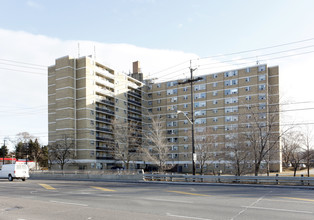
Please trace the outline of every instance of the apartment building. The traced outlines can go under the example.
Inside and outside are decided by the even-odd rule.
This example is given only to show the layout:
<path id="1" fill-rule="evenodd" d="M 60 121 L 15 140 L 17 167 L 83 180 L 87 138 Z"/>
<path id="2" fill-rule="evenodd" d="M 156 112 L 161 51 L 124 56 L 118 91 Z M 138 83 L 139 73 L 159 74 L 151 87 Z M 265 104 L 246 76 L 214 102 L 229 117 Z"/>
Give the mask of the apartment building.
<path id="1" fill-rule="evenodd" d="M 258 143 L 264 148 L 262 153 L 266 159 L 262 161 L 261 168 L 275 171 L 281 171 L 281 154 L 279 136 L 280 131 L 279 120 L 279 67 L 268 68 L 265 64 L 256 66 L 200 76 L 198 81 L 194 82 L 192 89 L 193 96 L 195 147 L 196 154 L 199 159 L 195 160 L 197 173 L 201 170 L 202 162 L 200 156 L 206 154 L 206 149 L 213 154 L 207 156 L 208 163 L 203 163 L 205 170 L 213 172 L 218 171 L 227 172 L 234 169 L 234 154 L 243 151 L 248 152 Z M 186 80 L 176 80 L 153 84 L 148 92 L 148 96 L 152 97 L 148 107 L 152 113 L 164 119 L 167 138 L 170 149 L 169 157 L 171 161 L 177 165 L 177 171 L 191 172 L 192 168 L 191 125 L 191 89 L 190 84 L 181 84 Z M 246 155 L 246 159 L 238 162 L 248 166 L 247 170 L 252 170 L 252 155 Z M 176 114 L 180 111 L 186 114 Z"/>
<path id="2" fill-rule="evenodd" d="M 107 67 L 96 61 L 90 56 L 76 58 L 72 58 L 65 56 L 55 60 L 55 64 L 48 68 L 48 117 L 49 145 L 52 146 L 55 144 L 63 142 L 71 143 L 73 152 L 73 158 L 72 162 L 67 164 L 66 169 L 105 169 L 116 166 L 117 156 L 114 129 L 115 125 L 119 123 L 131 125 L 136 124 L 137 128 L 136 132 L 140 132 L 142 128 L 142 94 L 141 90 L 143 86 L 142 80 L 142 73 L 140 73 L 138 63 L 134 62 L 134 77 L 119 73 Z M 141 144 L 141 138 L 138 138 L 136 147 Z M 141 134 L 133 134 L 137 137 Z"/>
<path id="3" fill-rule="evenodd" d="M 55 60 L 55 65 L 48 67 L 49 142 L 50 146 L 67 138 L 73 141 L 74 163 L 68 164 L 68 168 L 91 169 L 108 169 L 112 167 L 121 166 L 133 168 L 145 168 L 153 166 L 152 162 L 146 160 L 139 151 L 140 148 L 150 148 L 144 140 L 144 134 L 150 130 L 151 117 L 158 117 L 162 124 L 169 149 L 169 164 L 173 164 L 173 170 L 181 172 L 190 172 L 192 168 L 191 125 L 191 97 L 193 100 L 194 113 L 195 143 L 196 148 L 211 142 L 211 159 L 202 165 L 201 161 L 195 160 L 197 173 L 204 165 L 207 170 L 221 170 L 225 173 L 232 168 L 232 162 L 224 155 L 239 145 L 249 148 L 258 140 L 249 140 L 249 133 L 256 133 L 255 129 L 262 131 L 260 137 L 269 136 L 268 141 L 264 146 L 270 151 L 267 155 L 270 170 L 281 170 L 281 156 L 279 140 L 279 72 L 278 67 L 269 67 L 262 65 L 200 76 L 198 81 L 194 82 L 192 87 L 193 97 L 191 95 L 191 88 L 189 84 L 179 84 L 185 80 L 179 80 L 155 83 L 151 80 L 144 80 L 138 61 L 133 63 L 133 73 L 128 75 L 117 72 L 96 61 L 91 57 L 71 58 L 67 56 Z M 127 153 L 133 153 L 132 157 L 126 158 Z M 204 154 L 196 150 L 197 155 Z M 185 114 L 177 114 L 179 110 Z M 266 166 L 264 160 L 262 166 Z"/>

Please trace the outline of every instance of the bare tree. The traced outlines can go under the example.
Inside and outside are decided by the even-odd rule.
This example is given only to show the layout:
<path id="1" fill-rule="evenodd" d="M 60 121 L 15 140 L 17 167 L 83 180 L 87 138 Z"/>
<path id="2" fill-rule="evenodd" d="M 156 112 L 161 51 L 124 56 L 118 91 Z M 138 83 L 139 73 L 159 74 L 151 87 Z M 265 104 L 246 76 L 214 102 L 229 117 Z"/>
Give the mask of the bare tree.
<path id="1" fill-rule="evenodd" d="M 137 123 L 118 122 L 116 119 L 113 123 L 114 130 L 115 142 L 114 155 L 116 160 L 122 161 L 124 169 L 129 169 L 130 161 L 134 160 L 136 157 L 138 150 L 139 152 L 138 146 L 140 146 L 139 142 L 141 139 L 141 133 L 139 133 L 139 129 L 137 129 Z"/>
<path id="2" fill-rule="evenodd" d="M 195 143 L 195 151 L 197 155 L 197 162 L 199 163 L 200 167 L 200 173 L 201 175 L 206 171 L 205 168 L 206 167 L 217 159 L 215 156 L 218 149 L 215 146 L 215 140 L 214 136 L 210 135 L 208 131 L 208 129 L 204 128 L 205 130 L 200 132 L 196 132 Z M 196 131 L 198 130 L 196 127 Z"/>
<path id="3" fill-rule="evenodd" d="M 70 139 L 65 136 L 63 140 L 61 140 L 54 144 L 49 146 L 49 160 L 53 161 L 53 163 L 59 164 L 61 170 L 63 170 L 65 165 L 65 164 L 70 163 L 73 158 L 74 158 L 73 146 L 74 146 L 73 140 Z"/>
<path id="4" fill-rule="evenodd" d="M 309 178 L 310 177 L 310 173 L 311 161 L 312 160 L 314 159 L 314 152 L 312 148 L 312 132 L 307 128 L 305 132 L 304 133 L 304 146 L 303 159 L 304 159 L 307 170 L 307 174 Z"/>
<path id="5" fill-rule="evenodd" d="M 225 158 L 226 160 L 231 162 L 234 175 L 238 176 L 242 175 L 251 171 L 250 166 L 251 157 L 250 145 L 241 139 L 242 137 L 237 134 L 232 133 L 234 134 L 230 134 L 226 135 L 225 140 L 226 140 L 225 147 Z"/>
<path id="6" fill-rule="evenodd" d="M 245 115 L 246 117 L 247 129 L 244 133 L 242 138 L 250 143 L 251 154 L 253 163 L 254 173 L 257 177 L 260 171 L 262 163 L 265 162 L 267 167 L 267 174 L 269 174 L 270 166 L 271 161 L 278 160 L 280 152 L 279 144 L 281 136 L 289 130 L 290 128 L 280 131 L 279 126 L 279 109 L 278 105 L 272 105 L 268 107 L 266 103 L 252 106 L 247 105 L 247 111 Z"/>
<path id="7" fill-rule="evenodd" d="M 285 163 L 290 164 L 291 164 L 294 169 L 294 177 L 296 174 L 297 169 L 301 166 L 300 165 L 301 161 L 303 157 L 302 149 L 302 145 L 304 142 L 304 137 L 302 133 L 298 131 L 290 131 L 283 136 L 283 141 L 284 145 L 283 148 L 283 152 Z"/>
<path id="8" fill-rule="evenodd" d="M 144 147 L 142 150 L 146 158 L 154 164 L 156 164 L 158 167 L 159 172 L 163 172 L 174 167 L 174 163 L 170 163 L 169 156 L 170 150 L 166 137 L 166 133 L 163 126 L 162 126 L 165 122 L 161 120 L 159 116 L 155 117 L 151 116 L 151 125 L 148 129 L 147 133 L 145 135 L 146 143 L 147 147 Z"/>

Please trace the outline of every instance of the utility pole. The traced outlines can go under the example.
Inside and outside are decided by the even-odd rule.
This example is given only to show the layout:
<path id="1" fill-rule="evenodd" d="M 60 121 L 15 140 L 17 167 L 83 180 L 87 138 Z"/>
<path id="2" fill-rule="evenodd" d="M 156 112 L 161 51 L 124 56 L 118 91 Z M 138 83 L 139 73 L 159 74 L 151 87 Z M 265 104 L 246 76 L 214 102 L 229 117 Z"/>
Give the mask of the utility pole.
<path id="1" fill-rule="evenodd" d="M 191 66 L 191 59 L 190 61 L 190 79 L 189 79 L 184 82 L 180 82 L 177 84 L 185 84 L 190 83 L 191 95 L 191 116 L 192 134 L 192 167 L 193 175 L 195 175 L 195 163 L 196 159 L 195 148 L 194 131 L 194 107 L 193 86 L 193 82 L 198 81 L 202 79 L 201 77 L 193 78 L 193 72 L 198 68 L 193 69 Z"/>

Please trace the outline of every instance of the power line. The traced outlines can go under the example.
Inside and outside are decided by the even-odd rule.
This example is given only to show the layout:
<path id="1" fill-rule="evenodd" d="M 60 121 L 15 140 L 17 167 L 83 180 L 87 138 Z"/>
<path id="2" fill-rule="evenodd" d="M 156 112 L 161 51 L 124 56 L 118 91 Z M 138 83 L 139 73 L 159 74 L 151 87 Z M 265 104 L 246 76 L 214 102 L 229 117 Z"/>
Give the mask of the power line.
<path id="1" fill-rule="evenodd" d="M 23 64 L 34 66 L 43 67 L 47 68 L 48 66 L 41 65 L 35 64 L 24 62 L 17 61 L 15 60 L 1 59 L 0 60 L 2 61 L 11 62 Z"/>

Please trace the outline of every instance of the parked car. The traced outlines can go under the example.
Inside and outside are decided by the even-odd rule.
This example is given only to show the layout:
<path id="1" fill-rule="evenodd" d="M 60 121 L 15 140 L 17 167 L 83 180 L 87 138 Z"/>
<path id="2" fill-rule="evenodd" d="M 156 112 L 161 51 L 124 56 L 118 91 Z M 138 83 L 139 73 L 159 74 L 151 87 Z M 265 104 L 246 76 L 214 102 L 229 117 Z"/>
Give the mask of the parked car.
<path id="1" fill-rule="evenodd" d="M 24 182 L 28 177 L 29 179 L 29 169 L 27 165 L 25 164 L 5 164 L 1 166 L 0 167 L 0 178 L 2 179 L 6 179 L 7 177 L 9 181 L 13 181 L 15 179 L 22 179 Z"/>

